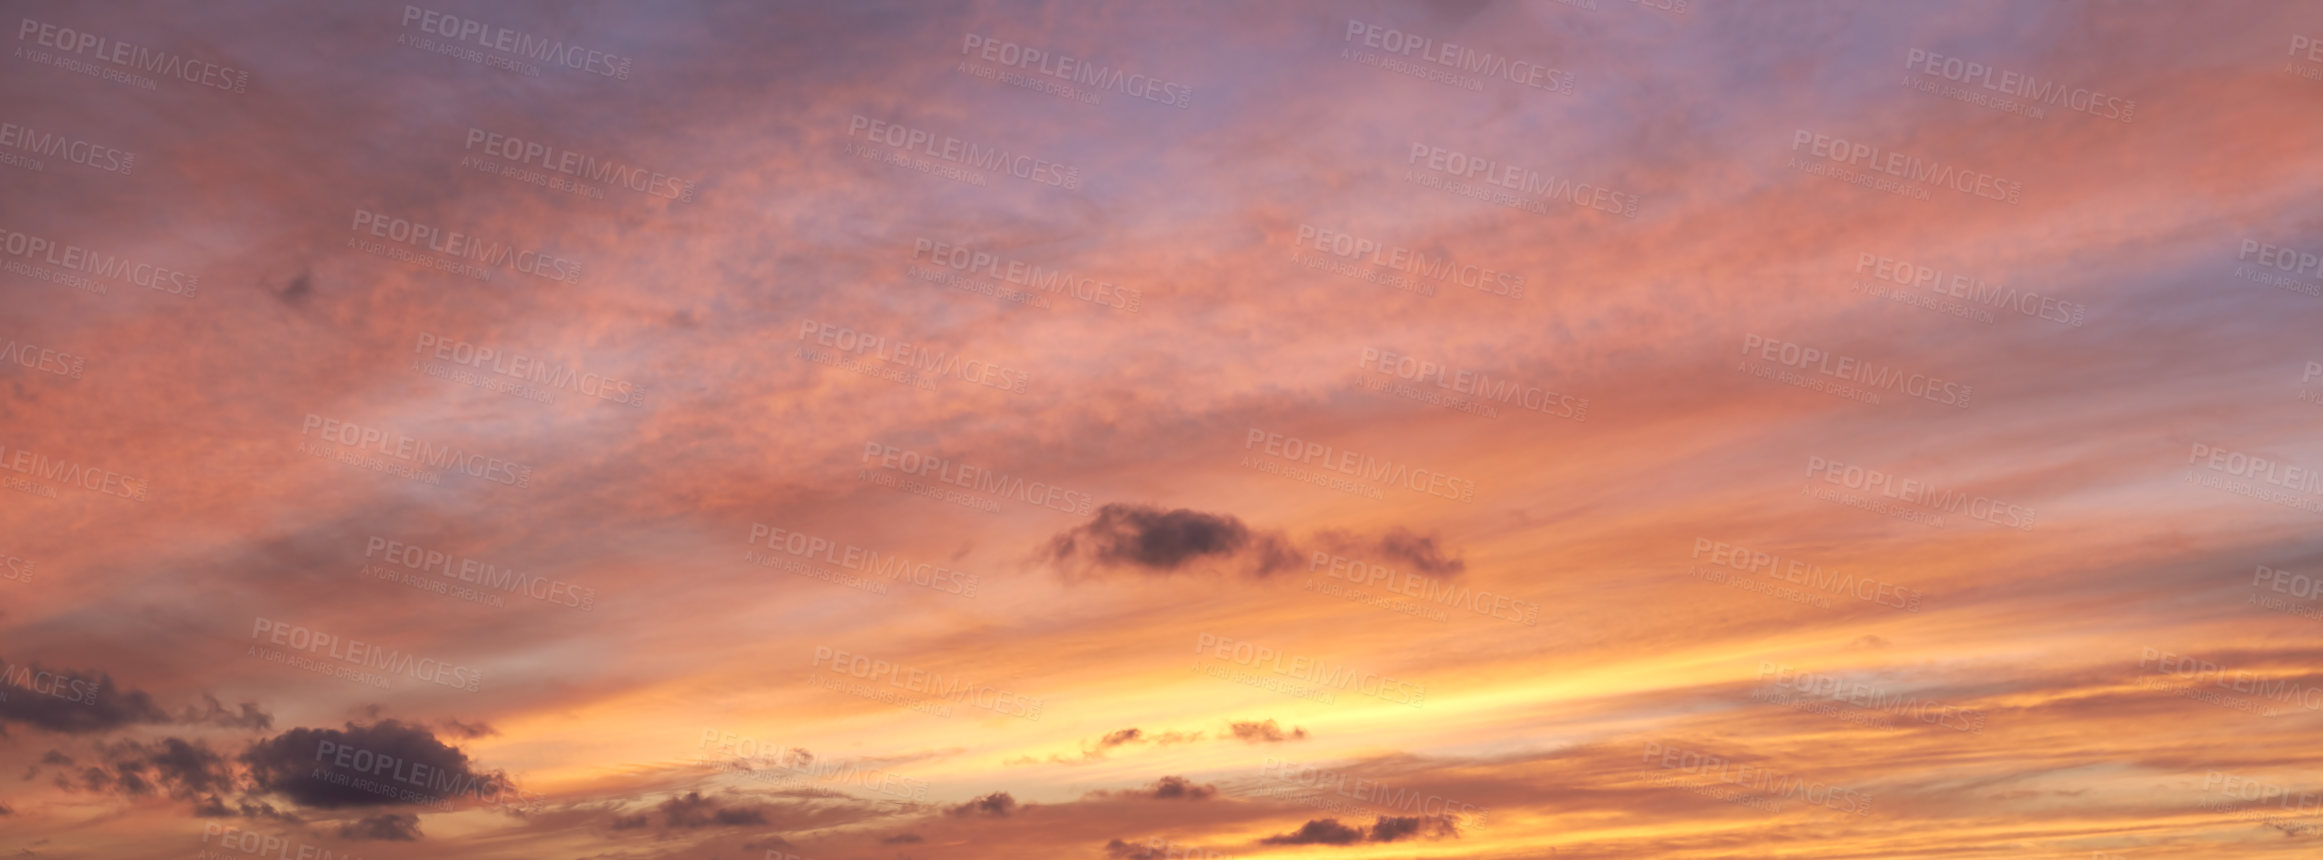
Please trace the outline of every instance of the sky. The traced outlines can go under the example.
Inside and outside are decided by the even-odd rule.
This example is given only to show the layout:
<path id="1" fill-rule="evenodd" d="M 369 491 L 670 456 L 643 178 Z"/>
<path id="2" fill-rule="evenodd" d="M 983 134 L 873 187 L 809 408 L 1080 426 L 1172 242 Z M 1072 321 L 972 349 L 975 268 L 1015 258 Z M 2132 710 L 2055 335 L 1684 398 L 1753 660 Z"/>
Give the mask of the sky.
<path id="1" fill-rule="evenodd" d="M 1777 3 L 1734 0 L 1274 3 L 7 3 L 0 89 L 0 692 L 0 855 L 46 858 L 912 858 L 2112 858 L 2313 856 L 2323 839 L 2323 371 L 2323 8 L 2309 3 Z"/>

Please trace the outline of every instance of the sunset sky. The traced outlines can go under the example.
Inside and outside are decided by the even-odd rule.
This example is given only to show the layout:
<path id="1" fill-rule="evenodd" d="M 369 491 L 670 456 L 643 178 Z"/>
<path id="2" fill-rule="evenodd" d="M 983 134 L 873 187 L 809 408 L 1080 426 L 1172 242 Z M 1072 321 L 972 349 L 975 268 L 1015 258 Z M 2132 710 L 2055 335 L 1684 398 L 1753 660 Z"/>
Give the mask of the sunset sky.
<path id="1" fill-rule="evenodd" d="M 7 3 L 0 80 L 0 646 L 0 855 L 46 858 L 721 858 L 729 860 L 2314 857 L 2323 844 L 2323 67 L 2323 4 L 1643 1 L 1293 3 Z"/>

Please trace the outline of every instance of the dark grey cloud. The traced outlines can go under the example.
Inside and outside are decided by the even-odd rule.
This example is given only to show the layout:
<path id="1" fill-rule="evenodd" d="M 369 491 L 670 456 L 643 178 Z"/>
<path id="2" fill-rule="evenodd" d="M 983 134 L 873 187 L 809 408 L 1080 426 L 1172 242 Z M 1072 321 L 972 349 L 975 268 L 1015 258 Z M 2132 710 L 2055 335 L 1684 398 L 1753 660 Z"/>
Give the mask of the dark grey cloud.
<path id="1" fill-rule="evenodd" d="M 1252 573 L 1262 576 L 1297 565 L 1299 557 L 1280 533 L 1255 532 L 1233 515 L 1208 513 L 1182 508 L 1171 510 L 1139 505 L 1109 504 L 1099 509 L 1090 521 L 1052 539 L 1046 552 L 1051 561 L 1076 562 L 1103 570 L 1130 570 L 1152 574 L 1169 574 L 1205 560 L 1224 561 L 1241 558 Z"/>
<path id="2" fill-rule="evenodd" d="M 1432 839 L 1458 835 L 1456 827 L 1450 819 L 1439 817 L 1380 817 L 1375 821 L 1370 836 L 1372 842 L 1391 842 L 1408 838 L 1423 837 Z"/>
<path id="3" fill-rule="evenodd" d="M 146 692 L 119 688 L 107 673 L 53 668 L 36 663 L 27 665 L 0 661 L 0 729 L 11 721 L 66 735 L 100 733 L 140 724 L 165 724 L 174 721 Z"/>
<path id="4" fill-rule="evenodd" d="M 1199 784 L 1181 776 L 1165 775 L 1146 787 L 1126 790 L 1098 790 L 1089 793 L 1089 797 L 1110 800 L 1187 800 L 1194 801 L 1207 800 L 1218 795 L 1219 789 L 1213 784 Z"/>
<path id="5" fill-rule="evenodd" d="M 440 740 L 426 728 L 389 719 L 367 726 L 349 722 L 344 729 L 298 728 L 253 744 L 241 756 L 258 793 L 275 793 L 301 806 L 325 809 L 426 804 L 465 798 L 490 802 L 514 787 L 502 772 L 478 772 L 466 754 Z M 381 788 L 353 786 L 360 779 Z"/>
<path id="6" fill-rule="evenodd" d="M 946 814 L 954 816 L 970 816 L 1007 817 L 1019 809 L 1019 803 L 1007 792 L 994 792 L 946 809 Z"/>
<path id="7" fill-rule="evenodd" d="M 1465 560 L 1445 548 L 1439 538 L 1398 526 L 1372 536 L 1337 529 L 1320 533 L 1304 546 L 1280 531 L 1256 529 L 1230 514 L 1116 503 L 1103 506 L 1087 522 L 1052 537 L 1040 555 L 1071 574 L 1124 572 L 1160 577 L 1209 566 L 1256 578 L 1305 567 L 1323 551 L 1413 573 L 1444 577 L 1460 575 L 1466 568 Z"/>
<path id="8" fill-rule="evenodd" d="M 233 790 L 237 780 L 228 759 L 199 742 L 171 737 L 152 742 L 129 740 L 97 744 L 95 748 L 100 761 L 80 769 L 81 787 L 89 790 L 133 796 L 161 795 L 181 800 L 197 800 Z"/>
<path id="9" fill-rule="evenodd" d="M 1363 832 L 1359 829 L 1340 824 L 1335 818 L 1307 821 L 1299 830 L 1289 834 L 1280 834 L 1262 839 L 1259 843 L 1270 845 L 1301 845 L 1318 844 L 1341 845 L 1352 844 L 1362 841 Z"/>
<path id="10" fill-rule="evenodd" d="M 100 734 L 132 726 L 165 724 L 202 725 L 263 731 L 272 727 L 273 717 L 253 701 L 229 708 L 212 695 L 203 694 L 201 703 L 184 706 L 173 716 L 157 704 L 153 696 L 141 690 L 122 688 L 107 672 L 58 668 L 36 663 L 18 664 L 0 660 L 0 734 L 11 721 L 60 734 Z"/>
<path id="11" fill-rule="evenodd" d="M 1151 788 L 1149 794 L 1155 799 L 1166 799 L 1205 800 L 1217 795 L 1218 790 L 1215 785 L 1194 783 L 1182 776 L 1162 776 Z"/>
<path id="12" fill-rule="evenodd" d="M 1274 835 L 1259 841 L 1262 845 L 1348 845 L 1363 842 L 1392 842 L 1418 837 L 1431 839 L 1458 836 L 1457 829 L 1450 820 L 1439 817 L 1399 817 L 1379 816 L 1369 830 L 1343 824 L 1334 818 L 1310 820 L 1294 833 Z"/>
<path id="13" fill-rule="evenodd" d="M 1412 573 L 1443 577 L 1457 576 L 1467 570 L 1464 559 L 1447 551 L 1436 536 L 1424 536 L 1397 525 L 1377 535 L 1367 536 L 1339 530 L 1327 531 L 1316 536 L 1316 543 L 1335 554 L 1352 557 Z"/>
<path id="14" fill-rule="evenodd" d="M 202 705 L 196 706 L 189 705 L 181 710 L 176 719 L 178 723 L 192 725 L 209 725 L 230 728 L 240 728 L 263 732 L 272 729 L 273 717 L 254 702 L 244 702 L 230 710 L 213 696 L 204 693 Z"/>

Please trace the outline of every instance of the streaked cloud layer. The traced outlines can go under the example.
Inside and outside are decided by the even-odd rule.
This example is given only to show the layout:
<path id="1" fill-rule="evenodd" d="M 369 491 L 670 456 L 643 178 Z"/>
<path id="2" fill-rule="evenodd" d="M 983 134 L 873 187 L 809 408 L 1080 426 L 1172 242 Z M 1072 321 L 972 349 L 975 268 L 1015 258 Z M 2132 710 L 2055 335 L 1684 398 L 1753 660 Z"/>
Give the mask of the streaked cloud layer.
<path id="1" fill-rule="evenodd" d="M 0 774 L 0 852 L 41 857 L 1157 858 L 2308 857 L 2323 806 L 2310 748 L 2323 736 L 2323 447 L 2313 433 L 2323 395 L 2321 239 L 2323 28 L 2305 5 L 1841 4 L 1575 0 L 1557 3 L 1155 4 L 10 4 L 0 129 Z"/>

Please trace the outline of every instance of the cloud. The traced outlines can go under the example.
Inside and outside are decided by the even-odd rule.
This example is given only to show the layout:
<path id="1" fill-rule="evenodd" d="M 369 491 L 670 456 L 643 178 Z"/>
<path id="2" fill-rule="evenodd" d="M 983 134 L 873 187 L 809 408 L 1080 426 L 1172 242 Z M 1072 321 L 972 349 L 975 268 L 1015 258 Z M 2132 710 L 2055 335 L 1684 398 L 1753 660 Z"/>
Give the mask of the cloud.
<path id="1" fill-rule="evenodd" d="M 1163 776 L 1156 782 L 1151 791 L 1151 796 L 1156 799 L 1170 799 L 1205 800 L 1216 795 L 1218 790 L 1213 784 L 1195 784 L 1183 777 L 1177 776 Z"/>
<path id="2" fill-rule="evenodd" d="M 185 706 L 174 717 L 159 706 L 148 692 L 119 687 L 107 672 L 55 669 L 36 663 L 23 665 L 0 662 L 0 727 L 11 721 L 62 734 L 98 734 L 136 725 L 164 724 L 203 725 L 264 731 L 270 729 L 274 718 L 254 702 L 245 702 L 230 710 L 210 694 L 203 694 L 201 704 Z"/>
<path id="3" fill-rule="evenodd" d="M 1161 860 L 1167 855 L 1164 850 L 1150 845 L 1130 843 L 1117 838 L 1109 841 L 1105 846 L 1107 856 L 1116 860 Z"/>
<path id="4" fill-rule="evenodd" d="M 1435 536 L 1423 536 L 1401 526 L 1395 526 L 1373 538 L 1337 530 L 1327 531 L 1317 535 L 1317 542 L 1341 555 L 1361 555 L 1402 568 L 1405 572 L 1454 577 L 1466 571 L 1465 559 L 1446 553 Z"/>
<path id="5" fill-rule="evenodd" d="M 1439 838 L 1458 835 L 1456 828 L 1450 820 L 1438 817 L 1395 817 L 1379 816 L 1368 832 L 1363 829 L 1342 824 L 1334 818 L 1310 820 L 1294 833 L 1271 836 L 1261 840 L 1260 845 L 1307 845 L 1312 844 L 1347 845 L 1365 841 L 1378 842 L 1392 842 L 1414 837 Z"/>
<path id="6" fill-rule="evenodd" d="M 1206 800 L 1216 796 L 1219 790 L 1215 785 L 1195 783 L 1182 776 L 1164 775 L 1145 788 L 1126 790 L 1101 790 L 1090 792 L 1088 796 L 1106 799 L 1154 800 Z"/>
<path id="7" fill-rule="evenodd" d="M 1343 825 L 1333 818 L 1307 821 L 1297 832 L 1272 836 L 1261 840 L 1259 844 L 1276 845 L 1296 845 L 1319 844 L 1341 845 L 1352 844 L 1362 841 L 1363 834 L 1361 830 Z"/>
<path id="8" fill-rule="evenodd" d="M 338 833 L 341 838 L 363 840 L 394 841 L 417 841 L 422 835 L 418 827 L 419 821 L 417 814 L 401 813 L 383 813 L 340 825 Z"/>
<path id="9" fill-rule="evenodd" d="M 344 729 L 298 728 L 253 744 L 241 755 L 259 792 L 278 794 L 301 806 L 324 809 L 433 803 L 465 796 L 489 801 L 513 786 L 502 772 L 476 772 L 467 756 L 457 748 L 441 742 L 426 728 L 389 719 L 367 726 L 349 722 Z M 334 778 L 392 786 L 393 792 L 339 784 Z"/>
<path id="10" fill-rule="evenodd" d="M 273 724 L 273 717 L 254 702 L 242 702 L 234 709 L 228 709 L 213 696 L 204 693 L 202 705 L 198 707 L 190 705 L 182 709 L 176 719 L 179 724 L 196 724 L 264 731 L 270 730 Z"/>
<path id="11" fill-rule="evenodd" d="M 96 744 L 99 762 L 79 769 L 80 788 L 133 797 L 163 795 L 177 800 L 215 802 L 218 795 L 236 790 L 237 778 L 228 759 L 199 742 L 170 737 L 154 742 L 130 740 Z"/>
<path id="12" fill-rule="evenodd" d="M 499 735 L 498 730 L 483 721 L 465 722 L 455 719 L 444 719 L 437 724 L 445 733 L 459 736 L 465 739 L 472 739 Z"/>
<path id="13" fill-rule="evenodd" d="M 964 816 L 983 815 L 993 817 L 1007 817 L 1019 808 L 1018 802 L 1007 792 L 995 792 L 948 808 L 945 814 L 953 816 Z"/>
<path id="14" fill-rule="evenodd" d="M 1125 571 L 1148 575 L 1170 575 L 1208 561 L 1245 576 L 1262 577 L 1299 567 L 1313 552 L 1279 531 L 1253 529 L 1234 515 L 1126 504 L 1109 504 L 1099 509 L 1090 521 L 1052 537 L 1042 555 L 1073 573 Z M 1397 525 L 1375 536 L 1328 529 L 1315 535 L 1311 545 L 1332 554 L 1390 565 L 1406 572 L 1451 577 L 1465 572 L 1465 560 L 1445 550 L 1438 539 Z"/>
<path id="15" fill-rule="evenodd" d="M 1090 569 L 1129 570 L 1150 574 L 1172 574 L 1204 560 L 1226 561 L 1241 556 L 1249 574 L 1263 576 L 1295 566 L 1299 558 L 1287 539 L 1275 532 L 1255 532 L 1233 515 L 1206 513 L 1182 508 L 1165 511 L 1155 507 L 1111 503 L 1099 509 L 1091 521 L 1052 538 L 1046 553 L 1050 560 L 1061 563 L 1078 563 Z"/>
<path id="16" fill-rule="evenodd" d="M 722 805 L 717 801 L 693 791 L 684 795 L 670 798 L 656 807 L 663 817 L 663 825 L 670 829 L 694 829 L 710 827 L 766 826 L 769 822 L 764 810 L 759 807 Z M 643 825 L 644 815 L 616 820 L 615 829 L 626 829 Z"/>
<path id="17" fill-rule="evenodd" d="M 1066 765 L 1081 764 L 1106 758 L 1107 753 L 1119 747 L 1149 743 L 1164 746 L 1194 742 L 1203 739 L 1205 734 L 1202 730 L 1189 733 L 1175 731 L 1152 734 L 1135 727 L 1115 731 L 1093 741 L 1085 742 L 1078 758 L 1052 753 L 1044 761 Z M 1040 764 L 1043 759 L 1030 755 L 1008 759 L 1006 764 Z"/>
<path id="18" fill-rule="evenodd" d="M 903 833 L 881 839 L 881 844 L 912 844 L 921 843 L 925 840 L 915 833 Z"/>
<path id="19" fill-rule="evenodd" d="M 234 807 L 228 807 L 220 797 L 209 797 L 196 806 L 194 812 L 195 817 L 210 818 L 232 817 L 238 815 L 245 818 L 276 820 L 292 824 L 304 824 L 304 819 L 297 815 L 281 811 L 271 804 L 246 798 L 238 799 Z"/>
<path id="20" fill-rule="evenodd" d="M 1270 718 L 1262 722 L 1232 722 L 1230 728 L 1234 737 L 1249 743 L 1275 743 L 1307 739 L 1308 734 L 1304 728 L 1294 727 L 1287 735 L 1275 720 Z"/>
<path id="21" fill-rule="evenodd" d="M 0 663 L 0 724 L 15 722 L 54 732 L 69 734 L 99 733 L 139 724 L 165 724 L 173 721 L 144 691 L 121 689 L 107 673 L 51 669 L 36 663 L 28 665 Z"/>
<path id="22" fill-rule="evenodd" d="M 1443 817 L 1412 817 L 1378 817 L 1372 829 L 1370 840 L 1377 842 L 1390 842 L 1417 836 L 1433 839 L 1457 835 L 1457 828 L 1451 820 Z"/>

